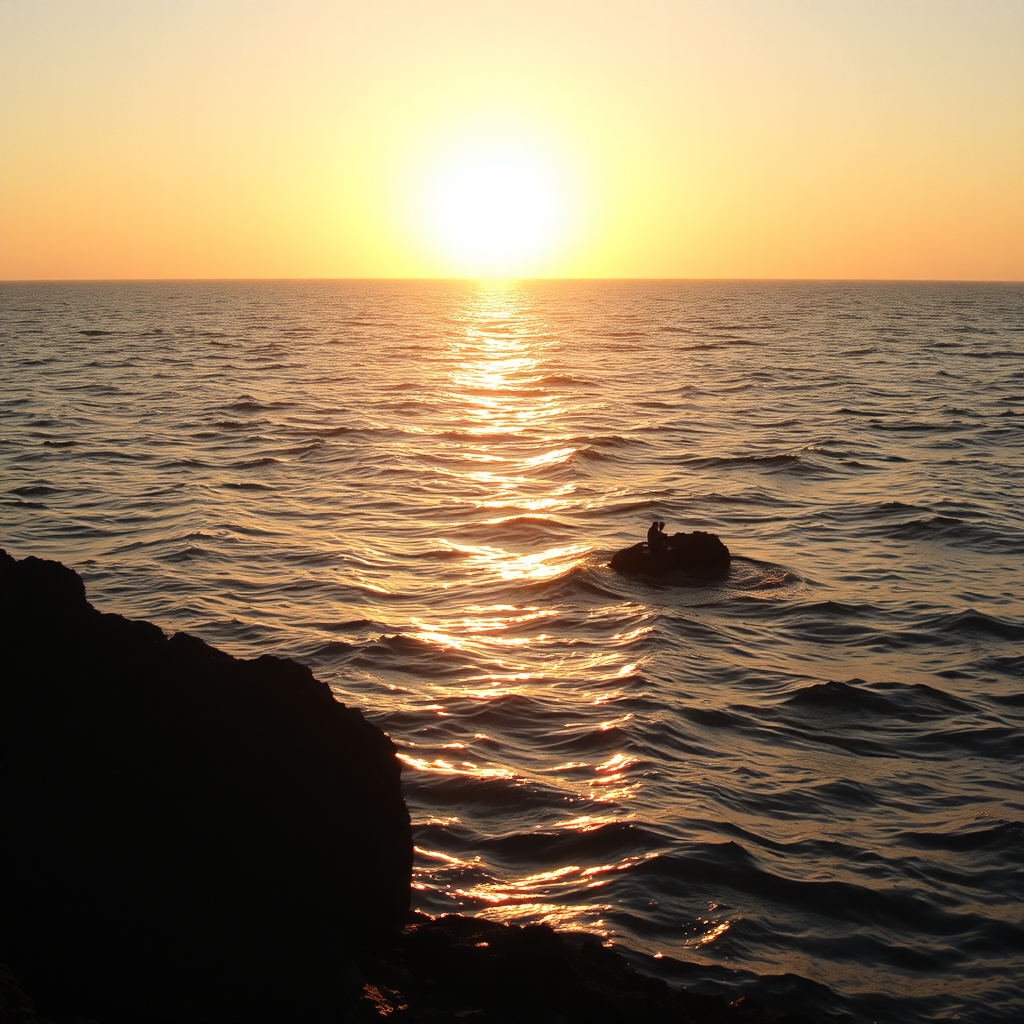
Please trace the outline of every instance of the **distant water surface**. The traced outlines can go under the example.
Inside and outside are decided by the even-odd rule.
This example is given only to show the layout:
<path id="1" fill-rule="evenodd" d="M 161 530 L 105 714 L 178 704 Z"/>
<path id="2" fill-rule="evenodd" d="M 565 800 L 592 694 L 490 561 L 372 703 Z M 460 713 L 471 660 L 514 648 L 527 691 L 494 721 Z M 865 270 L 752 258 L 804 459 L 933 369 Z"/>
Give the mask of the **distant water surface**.
<path id="1" fill-rule="evenodd" d="M 613 282 L 524 284 L 301 282 L 0 285 L 0 542 L 14 554 L 57 558 L 81 572 L 96 606 L 190 632 L 243 657 L 271 651 L 297 658 L 390 733 L 401 752 L 417 847 L 415 906 L 431 915 L 454 911 L 596 931 L 667 977 L 710 991 L 722 980 L 765 999 L 862 1020 L 1007 1022 L 1024 1019 L 1024 763 L 1024 357 L 1024 289 L 1018 285 Z M 642 538 L 650 519 L 719 533 L 736 557 L 720 578 L 639 580 L 608 569 L 612 552 Z"/>

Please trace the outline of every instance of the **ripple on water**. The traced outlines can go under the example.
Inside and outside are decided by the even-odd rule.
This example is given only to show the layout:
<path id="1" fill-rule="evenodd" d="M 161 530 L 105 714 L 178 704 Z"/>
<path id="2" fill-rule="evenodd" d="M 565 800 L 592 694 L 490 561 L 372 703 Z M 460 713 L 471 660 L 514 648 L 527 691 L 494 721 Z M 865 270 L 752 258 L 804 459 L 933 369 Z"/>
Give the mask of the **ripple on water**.
<path id="1" fill-rule="evenodd" d="M 1021 1015 L 1019 890 L 1022 831 L 1022 534 L 1018 520 L 1021 287 L 968 285 L 609 282 L 553 282 L 483 287 L 461 281 L 0 285 L 0 373 L 9 394 L 0 408 L 0 522 L 14 554 L 57 557 L 81 571 L 96 605 L 195 633 L 236 653 L 295 655 L 391 733 L 401 754 L 416 836 L 416 907 L 594 930 L 631 950 L 649 968 L 699 988 L 724 983 L 796 1006 L 863 1019 L 1009 1021 Z M 610 554 L 640 538 L 651 519 L 722 533 L 735 557 L 723 578 L 643 580 L 610 571 Z"/>

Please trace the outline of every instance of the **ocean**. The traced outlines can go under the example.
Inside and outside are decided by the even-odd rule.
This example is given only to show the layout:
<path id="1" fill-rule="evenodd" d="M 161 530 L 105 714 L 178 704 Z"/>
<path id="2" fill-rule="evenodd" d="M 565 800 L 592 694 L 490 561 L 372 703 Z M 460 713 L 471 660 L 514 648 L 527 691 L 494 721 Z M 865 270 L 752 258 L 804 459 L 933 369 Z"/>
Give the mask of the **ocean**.
<path id="1" fill-rule="evenodd" d="M 644 969 L 701 991 L 745 992 L 766 1002 L 865 1021 L 1012 1022 L 1024 1017 L 1024 288 L 1020 284 L 701 282 L 306 282 L 5 283 L 0 289 L 0 542 L 12 555 L 57 558 L 81 573 L 94 606 L 192 633 L 240 657 L 272 652 L 297 659 L 390 734 L 400 752 L 416 847 L 414 908 L 598 932 Z M 653 518 L 675 531 L 715 531 L 734 555 L 727 575 L 641 579 L 609 569 L 612 553 L 643 538 Z"/>

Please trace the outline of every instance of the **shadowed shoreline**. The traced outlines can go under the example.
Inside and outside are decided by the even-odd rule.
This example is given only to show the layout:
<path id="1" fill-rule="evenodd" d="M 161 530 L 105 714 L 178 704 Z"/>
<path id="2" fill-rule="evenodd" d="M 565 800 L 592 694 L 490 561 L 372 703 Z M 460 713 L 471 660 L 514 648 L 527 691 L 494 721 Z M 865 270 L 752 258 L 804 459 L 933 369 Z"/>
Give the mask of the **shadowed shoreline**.
<path id="1" fill-rule="evenodd" d="M 809 1019 L 795 1014 L 774 1015 L 757 1004 L 678 992 L 663 981 L 637 973 L 593 936 L 451 916 L 435 920 L 408 912 L 413 845 L 394 748 L 387 737 L 295 662 L 266 656 L 248 662 L 233 658 L 184 633 L 167 638 L 157 626 L 95 611 L 77 574 L 55 561 L 15 560 L 0 550 L 0 667 L 2 678 L 0 816 L 5 830 L 0 905 L 0 1017 L 4 1022 L 123 1021 L 451 1021 L 673 1021 L 799 1024 Z"/>

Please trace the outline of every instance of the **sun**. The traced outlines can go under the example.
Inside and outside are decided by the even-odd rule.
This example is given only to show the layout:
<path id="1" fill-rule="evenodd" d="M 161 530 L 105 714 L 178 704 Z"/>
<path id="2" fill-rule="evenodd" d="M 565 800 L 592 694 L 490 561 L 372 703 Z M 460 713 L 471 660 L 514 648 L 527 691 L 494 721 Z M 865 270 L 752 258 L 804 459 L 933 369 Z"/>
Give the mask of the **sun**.
<path id="1" fill-rule="evenodd" d="M 437 167 L 428 200 L 428 229 L 435 248 L 453 270 L 464 276 L 506 277 L 527 275 L 552 254 L 565 226 L 567 204 L 555 170 L 536 155 L 496 147 L 451 155 Z"/>

